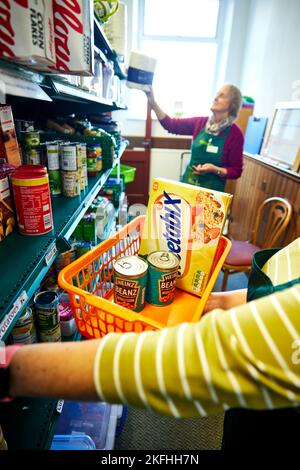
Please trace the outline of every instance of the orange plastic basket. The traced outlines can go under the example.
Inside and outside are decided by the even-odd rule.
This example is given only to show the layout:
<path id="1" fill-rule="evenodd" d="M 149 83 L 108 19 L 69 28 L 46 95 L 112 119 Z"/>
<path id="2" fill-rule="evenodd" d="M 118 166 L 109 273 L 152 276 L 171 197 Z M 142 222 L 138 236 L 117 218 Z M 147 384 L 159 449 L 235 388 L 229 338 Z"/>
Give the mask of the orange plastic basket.
<path id="1" fill-rule="evenodd" d="M 133 220 L 112 237 L 106 240 L 90 251 L 63 269 L 59 274 L 58 283 L 69 295 L 78 329 L 83 336 L 90 338 L 99 338 L 111 332 L 138 332 L 159 329 L 185 322 L 194 322 L 200 319 L 207 299 L 214 285 L 226 257 L 231 247 L 230 240 L 222 236 L 219 243 L 211 275 L 203 296 L 200 298 L 192 294 L 176 289 L 174 302 L 167 306 L 159 307 L 147 303 L 144 309 L 139 313 L 134 312 L 113 302 L 113 261 L 121 256 L 138 254 L 145 216 L 139 216 Z"/>

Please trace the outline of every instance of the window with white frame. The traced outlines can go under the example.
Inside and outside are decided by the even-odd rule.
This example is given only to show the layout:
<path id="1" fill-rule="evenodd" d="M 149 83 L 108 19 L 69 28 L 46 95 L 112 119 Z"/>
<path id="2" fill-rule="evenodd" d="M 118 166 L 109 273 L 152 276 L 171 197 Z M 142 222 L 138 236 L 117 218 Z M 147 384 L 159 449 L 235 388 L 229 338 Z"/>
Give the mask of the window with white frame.
<path id="1" fill-rule="evenodd" d="M 139 0 L 140 14 L 139 35 L 138 42 L 140 51 L 158 59 L 154 77 L 153 86 L 157 101 L 164 110 L 171 115 L 184 116 L 183 117 L 208 114 L 212 98 L 215 92 L 215 80 L 217 69 L 218 49 L 222 38 L 221 17 L 224 13 L 224 0 Z M 145 118 L 146 99 L 142 91 L 130 90 L 129 102 L 130 118 Z"/>

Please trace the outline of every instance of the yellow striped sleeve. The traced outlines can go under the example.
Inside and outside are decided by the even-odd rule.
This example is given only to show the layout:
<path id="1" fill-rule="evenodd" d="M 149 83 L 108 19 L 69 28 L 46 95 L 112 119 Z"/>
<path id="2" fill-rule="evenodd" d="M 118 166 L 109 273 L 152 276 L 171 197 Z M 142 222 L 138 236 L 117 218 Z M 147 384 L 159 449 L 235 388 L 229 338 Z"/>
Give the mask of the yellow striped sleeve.
<path id="1" fill-rule="evenodd" d="M 174 327 L 152 332 L 107 335 L 100 343 L 96 357 L 94 371 L 95 383 L 100 399 L 113 403 L 120 402 L 140 407 L 146 407 L 155 411 L 175 416 L 204 416 L 232 407 L 242 407 L 262 409 L 293 406 L 300 405 L 300 286 L 298 285 L 286 290 L 227 311 L 216 310 L 204 316 L 200 322 L 192 324 L 186 323 Z"/>
<path id="2" fill-rule="evenodd" d="M 279 251 L 268 260 L 263 267 L 262 270 L 271 280 L 274 286 L 276 286 L 300 277 L 300 237 L 299 237 L 287 246 Z"/>

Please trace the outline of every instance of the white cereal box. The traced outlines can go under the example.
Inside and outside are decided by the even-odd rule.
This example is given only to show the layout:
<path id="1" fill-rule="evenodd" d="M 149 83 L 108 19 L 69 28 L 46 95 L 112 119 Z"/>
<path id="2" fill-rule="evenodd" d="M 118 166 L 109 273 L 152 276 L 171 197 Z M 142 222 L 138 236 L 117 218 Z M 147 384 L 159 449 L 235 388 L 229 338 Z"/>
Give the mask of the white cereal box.
<path id="1" fill-rule="evenodd" d="M 145 256 L 153 251 L 162 250 L 170 251 L 177 254 L 180 258 L 180 272 L 177 287 L 201 297 L 207 284 L 230 203 L 233 195 L 161 178 L 155 178 L 152 182 L 146 218 L 141 241 L 140 255 Z"/>
<path id="2" fill-rule="evenodd" d="M 49 0 L 1 0 L 0 5 L 0 55 L 13 61 L 39 68 L 39 67 L 55 65 L 54 31 L 52 2 Z"/>

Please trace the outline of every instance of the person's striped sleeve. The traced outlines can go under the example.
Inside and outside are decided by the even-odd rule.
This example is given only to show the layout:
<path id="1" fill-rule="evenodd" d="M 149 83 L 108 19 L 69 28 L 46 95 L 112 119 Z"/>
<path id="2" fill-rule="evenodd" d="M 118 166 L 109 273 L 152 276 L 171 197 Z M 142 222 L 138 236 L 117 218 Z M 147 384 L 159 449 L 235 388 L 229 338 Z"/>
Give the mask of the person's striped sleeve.
<path id="1" fill-rule="evenodd" d="M 244 407 L 258 409 L 268 409 L 300 405 L 300 286 L 298 285 L 286 290 L 227 311 L 215 310 L 205 316 L 196 324 L 185 323 L 178 326 L 154 332 L 119 334 L 108 334 L 100 343 L 95 360 L 94 373 L 95 384 L 100 399 L 109 402 L 122 402 L 133 406 L 147 407 L 158 412 L 179 416 L 203 416 L 233 407 Z"/>

